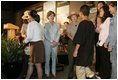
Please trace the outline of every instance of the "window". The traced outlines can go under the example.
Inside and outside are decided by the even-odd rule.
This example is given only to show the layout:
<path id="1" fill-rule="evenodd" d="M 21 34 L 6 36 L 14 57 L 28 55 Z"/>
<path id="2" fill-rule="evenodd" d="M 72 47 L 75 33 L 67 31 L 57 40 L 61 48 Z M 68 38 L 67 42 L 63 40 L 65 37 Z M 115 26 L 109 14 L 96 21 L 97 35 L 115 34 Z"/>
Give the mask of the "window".
<path id="1" fill-rule="evenodd" d="M 69 5 L 65 5 L 65 6 L 58 7 L 57 10 L 57 22 L 61 24 L 62 26 L 65 21 L 69 21 L 67 18 L 69 14 Z"/>
<path id="2" fill-rule="evenodd" d="M 46 16 L 47 16 L 47 12 L 51 10 L 52 11 L 56 12 L 56 2 L 54 1 L 47 1 L 49 2 L 45 2 L 43 5 L 44 15 L 44 25 L 47 21 L 48 23 L 48 20 Z"/>

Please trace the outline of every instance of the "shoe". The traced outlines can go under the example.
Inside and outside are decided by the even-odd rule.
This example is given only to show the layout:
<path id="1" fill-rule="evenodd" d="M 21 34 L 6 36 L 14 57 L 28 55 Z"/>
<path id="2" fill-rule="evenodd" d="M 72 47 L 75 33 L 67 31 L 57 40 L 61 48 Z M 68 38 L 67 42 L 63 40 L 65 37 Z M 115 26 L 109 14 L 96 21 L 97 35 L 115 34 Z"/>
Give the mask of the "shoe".
<path id="1" fill-rule="evenodd" d="M 46 78 L 49 78 L 51 76 L 48 74 L 46 74 Z"/>
<path id="2" fill-rule="evenodd" d="M 56 75 L 52 74 L 53 77 L 56 78 Z"/>
<path id="3" fill-rule="evenodd" d="M 99 76 L 95 75 L 92 77 L 86 77 L 86 79 L 101 79 Z"/>
<path id="4" fill-rule="evenodd" d="M 71 78 L 69 75 L 68 79 L 73 79 L 72 75 Z"/>

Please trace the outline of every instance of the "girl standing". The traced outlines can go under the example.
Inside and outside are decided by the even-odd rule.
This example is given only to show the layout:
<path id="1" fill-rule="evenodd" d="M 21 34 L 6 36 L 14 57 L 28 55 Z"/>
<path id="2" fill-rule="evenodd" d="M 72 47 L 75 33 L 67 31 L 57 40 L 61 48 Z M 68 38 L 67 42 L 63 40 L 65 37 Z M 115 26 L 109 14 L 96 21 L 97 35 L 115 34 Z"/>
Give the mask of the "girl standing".
<path id="1" fill-rule="evenodd" d="M 109 7 L 107 5 L 103 6 L 100 10 L 100 17 L 102 18 L 102 22 L 100 26 L 99 38 L 97 44 L 99 46 L 99 50 L 100 62 L 100 69 L 99 74 L 101 78 L 105 79 L 109 79 L 111 74 L 110 75 L 111 69 L 110 54 L 104 47 L 103 45 L 105 42 L 109 34 L 110 19 L 112 19 L 110 17 L 112 16 L 109 11 Z"/>
<path id="2" fill-rule="evenodd" d="M 37 70 L 39 80 L 40 79 L 42 78 L 42 66 L 41 68 L 43 61 L 44 63 L 44 52 L 45 54 L 44 45 L 42 39 L 41 26 L 39 22 L 39 16 L 35 10 L 32 10 L 30 11 L 26 14 L 28 22 L 30 22 L 28 24 L 27 35 L 26 40 L 25 38 L 24 43 L 30 43 L 30 53 L 29 64 L 26 78 L 30 78 L 31 75 L 33 71 L 33 65 L 35 65 Z"/>

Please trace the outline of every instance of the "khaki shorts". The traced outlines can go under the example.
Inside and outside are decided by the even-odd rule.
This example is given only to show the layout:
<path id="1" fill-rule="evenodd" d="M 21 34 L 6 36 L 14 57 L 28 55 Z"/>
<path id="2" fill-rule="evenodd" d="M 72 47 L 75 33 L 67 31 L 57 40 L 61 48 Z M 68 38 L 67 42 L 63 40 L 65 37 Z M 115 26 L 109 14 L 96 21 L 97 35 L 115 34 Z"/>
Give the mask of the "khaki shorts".
<path id="1" fill-rule="evenodd" d="M 89 67 L 77 66 L 76 67 L 76 73 L 77 79 L 86 79 L 86 77 L 93 77 L 94 76 L 94 72 L 92 71 L 91 70 Z"/>

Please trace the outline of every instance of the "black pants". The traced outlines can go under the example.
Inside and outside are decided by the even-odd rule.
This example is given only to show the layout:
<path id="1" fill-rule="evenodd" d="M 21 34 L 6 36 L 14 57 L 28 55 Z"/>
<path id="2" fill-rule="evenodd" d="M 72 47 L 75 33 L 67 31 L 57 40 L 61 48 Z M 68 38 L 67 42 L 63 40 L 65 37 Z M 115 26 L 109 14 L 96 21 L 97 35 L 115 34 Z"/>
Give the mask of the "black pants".
<path id="1" fill-rule="evenodd" d="M 99 51 L 99 47 L 97 46 L 96 45 L 98 41 L 98 39 L 99 33 L 96 33 L 95 31 L 95 42 L 96 54 L 96 59 L 95 70 L 96 72 L 100 72 L 100 56 Z"/>
<path id="2" fill-rule="evenodd" d="M 96 47 L 96 59 L 95 70 L 96 72 L 100 72 L 100 56 L 99 51 L 99 47 Z"/>
<path id="3" fill-rule="evenodd" d="M 26 77 L 23 75 L 26 75 L 28 66 L 29 55 L 26 55 L 24 52 L 23 57 L 22 70 L 18 78 L 21 79 Z"/>
<path id="4" fill-rule="evenodd" d="M 68 77 L 69 78 L 73 78 L 75 74 L 74 71 L 74 61 L 73 56 L 74 46 L 72 41 L 70 40 L 69 39 L 68 45 L 68 49 L 69 53 L 68 54 L 69 64 Z"/>
<path id="5" fill-rule="evenodd" d="M 104 79 L 109 79 L 111 75 L 111 65 L 110 58 L 110 54 L 107 50 L 107 49 L 103 47 L 99 47 L 99 53 L 100 61 L 99 59 L 100 63 L 99 61 L 100 68 L 100 72 L 99 73 L 101 78 Z"/>

